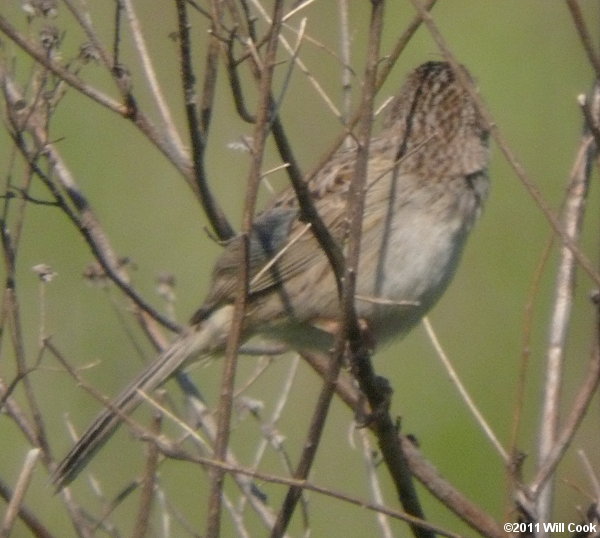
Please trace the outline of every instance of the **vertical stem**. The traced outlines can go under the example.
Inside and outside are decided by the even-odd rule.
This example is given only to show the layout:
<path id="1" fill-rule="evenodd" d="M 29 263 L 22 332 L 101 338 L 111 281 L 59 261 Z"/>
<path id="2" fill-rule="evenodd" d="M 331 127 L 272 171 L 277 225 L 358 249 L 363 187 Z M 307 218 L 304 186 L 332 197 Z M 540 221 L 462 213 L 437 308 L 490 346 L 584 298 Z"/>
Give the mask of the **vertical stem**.
<path id="1" fill-rule="evenodd" d="M 357 136 L 357 152 L 355 169 L 348 195 L 348 219 L 349 223 L 348 250 L 342 297 L 342 307 L 344 315 L 344 338 L 348 345 L 351 367 L 362 391 L 366 396 L 373 412 L 379 444 L 385 461 L 394 479 L 400 501 L 407 512 L 424 520 L 424 515 L 418 499 L 410 471 L 400 443 L 398 432 L 388 413 L 388 394 L 387 387 L 381 386 L 383 380 L 375 375 L 354 308 L 355 288 L 359 259 L 365 196 L 373 115 L 373 106 L 377 85 L 377 69 L 379 62 L 379 50 L 383 26 L 384 0 L 371 0 L 372 12 L 367 60 L 360 109 L 360 120 Z M 411 530 L 415 537 L 431 538 L 433 533 L 412 523 Z"/>
<path id="2" fill-rule="evenodd" d="M 342 63 L 342 118 L 344 125 L 347 125 L 351 109 L 352 99 L 352 71 L 350 67 L 350 56 L 351 52 L 350 45 L 350 38 L 348 12 L 348 0 L 338 0 L 339 23 L 340 35 L 340 56 Z"/>
<path id="3" fill-rule="evenodd" d="M 546 358 L 546 375 L 538 447 L 538 469 L 542 467 L 552 452 L 558 438 L 560 421 L 560 402 L 564 362 L 564 351 L 571 315 L 577 267 L 576 256 L 568 244 L 562 245 L 555 289 L 554 307 L 551 319 Z M 588 189 L 590 172 L 589 159 L 596 150 L 592 142 L 592 137 L 589 132 L 583 136 L 588 137 L 588 142 L 582 145 L 571 174 L 562 216 L 562 226 L 564 233 L 572 243 L 576 244 L 579 239 L 583 220 Z M 553 481 L 551 477 L 540 490 L 536 502 L 536 514 L 539 522 L 547 522 L 551 520 L 553 489 Z M 545 532 L 540 531 L 539 537 L 546 536 Z M 595 105 L 596 99 L 595 93 L 593 99 Z"/>
<path id="4" fill-rule="evenodd" d="M 229 441 L 230 427 L 239 344 L 241 340 L 248 284 L 249 237 L 253 222 L 257 197 L 257 193 L 260 182 L 263 157 L 269 126 L 271 107 L 271 88 L 274 68 L 276 63 L 276 53 L 284 6 L 283 0 L 276 0 L 273 10 L 272 22 L 261 76 L 258 109 L 253 136 L 252 163 L 249 175 L 243 216 L 242 233 L 243 244 L 236 298 L 230 336 L 227 343 L 223 376 L 220 393 L 217 436 L 215 441 L 214 458 L 219 461 L 225 461 Z M 225 473 L 224 469 L 214 467 L 210 474 L 211 481 L 207 522 L 206 538 L 218 538 L 220 534 L 222 498 Z"/>
<path id="5" fill-rule="evenodd" d="M 379 46 L 382 28 L 384 1 L 372 1 L 372 7 L 369 42 L 360 112 L 362 121 L 359 135 L 355 171 L 350 188 L 348 203 L 348 218 L 350 222 L 349 237 L 349 247 L 347 264 L 342 265 L 344 276 L 342 282 L 342 309 L 344 317 L 344 331 L 337 336 L 335 347 L 313 415 L 304 448 L 294 475 L 295 479 L 306 479 L 314 460 L 336 385 L 337 380 L 349 339 L 360 341 L 361 337 L 354 309 L 355 277 L 358 265 L 364 201 L 364 197 L 372 121 L 373 100 L 379 54 Z M 270 537 L 278 538 L 284 534 L 302 493 L 302 487 L 291 487 L 287 494 Z"/>
<path id="6" fill-rule="evenodd" d="M 218 49 L 215 44 L 217 37 L 213 36 L 209 49 L 202 101 L 201 118 L 198 114 L 196 99 L 195 78 L 191 55 L 190 26 L 188 19 L 185 0 L 176 0 L 179 36 L 181 75 L 184 93 L 185 105 L 190 141 L 192 149 L 193 171 L 194 181 L 191 186 L 200 199 L 203 209 L 212 227 L 219 239 L 223 240 L 231 238 L 234 234 L 233 230 L 211 192 L 209 188 L 204 163 L 204 159 L 210 116 L 210 108 L 216 82 L 216 62 Z M 213 30 L 215 31 L 219 21 L 213 20 Z"/>

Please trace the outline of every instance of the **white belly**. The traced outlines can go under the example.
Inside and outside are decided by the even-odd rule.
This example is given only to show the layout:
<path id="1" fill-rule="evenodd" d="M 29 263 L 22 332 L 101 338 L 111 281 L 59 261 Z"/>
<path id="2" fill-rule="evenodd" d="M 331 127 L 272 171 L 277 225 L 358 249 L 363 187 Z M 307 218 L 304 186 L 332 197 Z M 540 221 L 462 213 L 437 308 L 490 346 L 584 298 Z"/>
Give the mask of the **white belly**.
<path id="1" fill-rule="evenodd" d="M 370 233 L 368 217 L 365 221 L 366 227 L 361 246 L 361 261 L 359 269 L 357 311 L 360 318 L 366 319 L 378 342 L 405 332 L 412 328 L 435 303 L 446 289 L 455 272 L 469 231 L 480 210 L 481 197 L 487 193 L 487 178 L 482 175 L 480 188 L 468 189 L 463 185 L 454 194 L 445 192 L 443 197 L 434 191 L 411 197 L 411 203 L 396 207 L 387 222 L 388 235 L 384 241 L 375 236 L 376 232 Z"/>

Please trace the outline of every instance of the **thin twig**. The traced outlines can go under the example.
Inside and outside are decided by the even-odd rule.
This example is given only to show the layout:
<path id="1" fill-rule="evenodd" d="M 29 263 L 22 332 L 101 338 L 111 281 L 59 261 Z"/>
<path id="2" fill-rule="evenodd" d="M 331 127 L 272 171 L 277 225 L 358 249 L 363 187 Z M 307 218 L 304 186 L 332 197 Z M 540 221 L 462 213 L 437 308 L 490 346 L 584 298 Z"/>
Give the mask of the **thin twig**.
<path id="1" fill-rule="evenodd" d="M 151 91 L 150 93 L 155 102 L 165 128 L 167 133 L 166 139 L 177 148 L 177 153 L 184 154 L 185 152 L 182 141 L 176 128 L 174 121 L 160 85 L 154 67 L 151 56 L 148 51 L 140 23 L 131 0 L 120 0 L 127 16 L 136 49 L 141 60 L 141 65 Z"/>
<path id="2" fill-rule="evenodd" d="M 250 476 L 260 481 L 287 486 L 314 492 L 363 508 L 387 515 L 392 518 L 404 521 L 427 530 L 434 536 L 444 536 L 450 538 L 462 538 L 461 536 L 436 525 L 420 519 L 403 512 L 349 495 L 343 492 L 322 486 L 310 481 L 278 476 L 253 470 L 210 458 L 191 455 L 183 451 L 175 445 L 169 443 L 162 438 L 154 438 L 149 440 L 155 442 L 164 455 L 171 458 L 195 463 L 220 469 L 230 474 L 241 474 Z M 506 535 L 498 531 L 497 533 L 489 532 L 483 535 L 493 538 L 502 538 Z"/>
<path id="3" fill-rule="evenodd" d="M 276 110 L 271 110 L 271 128 L 274 140 L 281 159 L 287 166 L 286 170 L 295 193 L 300 211 L 300 220 L 311 225 L 312 232 L 329 261 L 335 277 L 339 293 L 341 290 L 341 279 L 343 275 L 344 260 L 340 247 L 332 237 L 316 209 L 306 181 L 295 157 L 279 116 Z M 239 79 L 235 70 L 236 66 L 229 47 L 227 56 L 229 79 L 237 109 L 244 119 L 253 119 L 247 111 L 243 101 Z M 259 63 L 253 54 L 249 56 L 254 60 L 251 65 L 254 76 L 258 78 L 260 72 Z M 250 38 L 247 42 L 249 48 L 257 47 Z M 247 26 L 251 26 L 250 21 L 247 21 Z M 268 15 L 264 15 L 269 20 Z"/>
<path id="4" fill-rule="evenodd" d="M 234 36 L 232 35 L 228 41 L 227 46 L 225 49 L 226 59 L 226 69 L 230 88 L 236 110 L 241 119 L 248 123 L 254 123 L 256 120 L 254 116 L 249 112 L 244 100 L 242 88 L 242 84 L 240 80 L 237 67 L 238 65 L 234 57 L 234 53 L 233 49 L 234 43 Z"/>
<path id="5" fill-rule="evenodd" d="M 459 377 L 450 360 L 446 354 L 438 338 L 428 317 L 423 317 L 423 325 L 435 351 L 464 402 L 486 436 L 492 444 L 506 465 L 509 463 L 509 455 L 500 442 L 492 429 L 479 410 Z"/>
<path id="6" fill-rule="evenodd" d="M 64 0 L 65 4 L 81 28 L 82 28 L 93 47 L 95 53 L 104 67 L 111 75 L 114 79 L 114 63 L 105 47 L 103 45 L 91 22 L 89 12 L 85 12 L 81 3 L 77 5 L 71 0 Z M 120 3 L 117 3 L 116 9 L 117 13 L 116 17 L 119 18 Z M 118 51 L 113 49 L 113 58 L 118 57 Z M 116 34 L 118 34 L 119 23 L 117 19 L 114 24 L 117 28 Z"/>
<path id="7" fill-rule="evenodd" d="M 456 488 L 447 480 L 443 478 L 434 466 L 423 457 L 413 440 L 396 432 L 396 436 L 402 443 L 405 456 L 411 472 L 428 490 L 435 497 L 449 510 L 460 518 L 468 525 L 479 533 L 486 537 L 501 538 L 506 536 L 502 529 L 494 519 Z M 368 412 L 364 399 L 349 376 L 343 373 L 336 382 L 336 392 L 338 396 L 353 412 L 357 416 L 364 416 Z M 326 355 L 303 353 L 303 357 L 320 376 L 326 376 L 330 366 L 330 358 Z M 377 424 L 371 421 L 366 426 L 377 435 Z"/>
<path id="8" fill-rule="evenodd" d="M 252 469 L 258 469 L 259 465 L 263 458 L 269 446 L 274 446 L 279 453 L 284 453 L 280 443 L 274 442 L 272 434 L 281 417 L 285 406 L 288 402 L 291 392 L 292 384 L 296 378 L 296 374 L 300 359 L 300 356 L 296 354 L 292 359 L 284 380 L 281 384 L 279 392 L 280 396 L 276 401 L 274 408 L 268 419 L 263 422 L 267 423 L 261 428 L 264 433 L 261 442 L 258 446 L 251 465 Z M 289 458 L 284 458 L 284 463 L 287 472 L 291 474 L 292 470 L 288 462 Z"/>
<path id="9" fill-rule="evenodd" d="M 418 14 L 411 22 L 399 38 L 391 53 L 384 57 L 386 61 L 381 63 L 376 84 L 376 91 L 378 92 L 386 81 L 401 54 L 404 50 L 422 23 L 422 17 Z M 310 182 L 328 162 L 334 154 L 342 145 L 360 120 L 361 117 L 359 108 L 346 122 L 346 129 L 335 140 L 329 149 L 319 159 L 304 179 L 306 183 Z M 428 10 L 433 8 L 437 0 L 428 0 L 423 9 Z"/>
<path id="10" fill-rule="evenodd" d="M 16 484 L 15 489 L 6 509 L 0 528 L 0 536 L 3 538 L 9 536 L 19 512 L 26 492 L 31 479 L 34 468 L 40 455 L 40 448 L 35 448 L 28 451 Z"/>
<path id="11" fill-rule="evenodd" d="M 281 85 L 281 89 L 279 91 L 279 95 L 273 98 L 271 108 L 271 115 L 274 117 L 279 116 L 279 112 L 290 83 L 293 72 L 299 58 L 299 55 L 304 38 L 306 25 L 306 19 L 302 19 L 299 26 L 296 43 L 289 51 L 291 61 L 290 61 Z"/>
<path id="12" fill-rule="evenodd" d="M 189 136 L 192 148 L 193 173 L 194 181 L 192 186 L 199 197 L 201 204 L 214 232 L 221 241 L 233 238 L 234 232 L 225 215 L 213 195 L 208 185 L 204 158 L 208 132 L 209 116 L 208 110 L 209 90 L 216 82 L 216 67 L 213 60 L 215 42 L 213 38 L 209 56 L 209 64 L 212 68 L 208 70 L 205 79 L 205 88 L 202 113 L 199 117 L 196 100 L 195 79 L 191 54 L 190 28 L 187 15 L 186 0 L 176 0 L 179 35 L 181 74 Z"/>
<path id="13" fill-rule="evenodd" d="M 141 393 L 146 403 L 156 410 L 166 419 L 171 421 L 181 429 L 186 437 L 194 441 L 196 447 L 206 456 L 212 455 L 211 443 L 213 444 L 216 437 L 217 427 L 212 415 L 206 407 L 189 389 L 190 382 L 185 380 L 185 388 L 179 377 L 180 385 L 188 398 L 196 416 L 200 418 L 201 426 L 209 441 L 202 437 L 186 422 L 182 420 L 147 394 Z M 232 475 L 234 481 L 244 497 L 248 501 L 267 529 L 271 528 L 275 520 L 275 516 L 272 511 L 256 494 L 256 486 L 246 473 Z M 228 448 L 227 463 L 236 466 L 240 466 L 230 447 Z M 146 440 L 150 439 L 145 435 Z"/>
<path id="14" fill-rule="evenodd" d="M 367 181 L 370 143 L 373 119 L 374 101 L 377 85 L 377 68 L 379 61 L 379 51 L 383 25 L 384 1 L 373 1 L 366 70 L 364 78 L 360 109 L 362 118 L 357 133 L 357 152 L 355 168 L 348 196 L 348 246 L 342 298 L 343 324 L 343 336 L 348 345 L 348 349 L 352 370 L 372 409 L 372 419 L 382 454 L 395 485 L 400 502 L 407 512 L 423 520 L 424 515 L 397 433 L 397 427 L 389 413 L 390 394 L 385 381 L 376 376 L 370 360 L 370 353 L 364 339 L 354 307 L 356 278 L 359 264 L 360 246 L 364 208 L 364 199 L 368 185 Z M 411 531 L 418 538 L 432 537 L 431 533 L 419 526 L 411 525 Z"/>
<path id="15" fill-rule="evenodd" d="M 253 223 L 259 187 L 262 174 L 261 172 L 272 104 L 271 97 L 273 75 L 276 63 L 277 44 L 284 10 L 284 0 L 276 0 L 273 9 L 272 23 L 264 60 L 264 66 L 261 76 L 258 108 L 253 136 L 252 163 L 248 179 L 242 223 L 242 243 L 240 264 L 232 324 L 226 347 L 219 403 L 218 427 L 214 451 L 215 459 L 225 461 L 230 431 L 230 423 L 239 345 L 241 341 L 243 322 L 249 282 L 248 270 L 249 266 L 249 238 Z M 220 534 L 221 508 L 224 475 L 221 470 L 214 469 L 211 475 L 211 481 L 208 508 L 206 538 L 217 538 Z"/>
<path id="16" fill-rule="evenodd" d="M 323 377 L 323 386 L 316 401 L 301 455 L 293 474 L 294 479 L 301 481 L 306 480 L 312 466 L 321 437 L 334 391 L 337 375 L 341 366 L 341 360 L 337 361 L 332 361 L 331 366 L 328 370 L 327 375 Z M 295 485 L 289 488 L 279 512 L 271 533 L 271 538 L 280 538 L 285 532 L 304 489 Z"/>
<path id="17" fill-rule="evenodd" d="M 38 518 L 33 510 L 27 506 L 21 503 L 19 507 L 17 516 L 20 520 L 31 533 L 32 536 L 36 538 L 57 538 Z M 0 496 L 7 504 L 10 503 L 14 496 L 13 491 L 0 479 Z M 88 538 L 84 533 L 80 534 Z"/>
<path id="18" fill-rule="evenodd" d="M 527 380 L 531 359 L 534 313 L 534 304 L 539 295 L 544 269 L 548 263 L 554 242 L 555 237 L 552 233 L 540 256 L 533 273 L 533 277 L 524 307 L 521 352 L 516 384 L 509 447 L 510 462 L 508 468 L 510 482 L 508 491 L 513 491 L 521 482 L 521 469 L 523 461 L 523 454 L 518 447 L 523 419 L 524 407 L 528 389 Z"/>
<path id="19" fill-rule="evenodd" d="M 585 451 L 582 449 L 578 449 L 577 453 L 582 463 L 585 470 L 585 473 L 589 479 L 593 492 L 592 498 L 597 502 L 600 501 L 600 480 L 598 479 L 597 472 Z"/>
<path id="20" fill-rule="evenodd" d="M 421 484 L 451 511 L 460 518 L 478 533 L 487 538 L 506 538 L 506 533 L 492 517 L 464 495 L 454 486 L 442 477 L 436 468 L 424 458 L 412 440 L 406 437 L 402 437 L 403 449 L 409 463 L 411 471 Z"/>
<path id="21" fill-rule="evenodd" d="M 38 395 L 34 389 L 29 374 L 29 369 L 27 365 L 24 341 L 24 336 L 20 310 L 20 304 L 16 287 L 15 267 L 8 266 L 7 285 L 5 291 L 3 308 L 6 314 L 6 318 L 14 351 L 17 371 L 16 377 L 23 386 L 29 410 L 31 414 L 34 431 L 34 447 L 42 449 L 43 457 L 47 463 L 50 452 L 46 432 L 46 427 L 42 417 L 41 407 L 38 402 Z"/>
<path id="22" fill-rule="evenodd" d="M 341 119 L 341 115 L 338 109 L 319 83 L 311 73 L 304 63 L 298 56 L 294 54 L 294 49 L 283 35 L 280 35 L 279 38 L 283 46 L 290 56 L 293 62 L 297 65 L 300 70 L 308 79 L 318 94 L 323 100 L 331 111 L 337 118 Z M 264 19 L 269 23 L 271 22 L 269 17 L 262 5 L 258 0 L 251 0 L 256 8 Z"/>
<path id="23" fill-rule="evenodd" d="M 220 40 L 221 29 L 223 16 L 222 2 L 212 0 L 210 3 L 211 15 L 210 19 L 211 25 L 210 35 L 207 48 L 204 72 L 202 92 L 200 102 L 200 113 L 199 117 L 201 134 L 206 143 L 211 123 L 214 101 L 216 94 L 219 54 L 222 46 Z"/>
<path id="24" fill-rule="evenodd" d="M 80 189 L 61 156 L 53 145 L 46 143 L 45 133 L 35 125 L 27 125 L 27 129 L 38 147 L 34 152 L 27 147 L 17 132 L 13 135 L 13 140 L 16 146 L 21 152 L 31 168 L 48 188 L 63 211 L 85 239 L 96 259 L 106 274 L 124 293 L 135 305 L 145 311 L 157 321 L 175 332 L 179 332 L 180 328 L 176 323 L 161 314 L 141 297 L 128 281 L 121 264 L 86 197 Z M 61 187 L 57 186 L 55 180 L 39 168 L 35 161 L 40 150 L 45 155 L 49 166 Z M 62 192 L 66 191 L 66 197 Z"/>
<path id="25" fill-rule="evenodd" d="M 597 78 L 600 78 L 600 58 L 594 47 L 594 38 L 591 36 L 586 24 L 580 8 L 580 2 L 577 0 L 567 0 L 567 5 L 572 18 L 581 41 L 582 46 L 586 53 L 589 61 L 595 71 Z"/>
<path id="26" fill-rule="evenodd" d="M 544 485 L 554 472 L 571 442 L 577 430 L 589 408 L 590 403 L 600 383 L 600 349 L 597 345 L 590 358 L 586 372 L 581 386 L 578 390 L 577 395 L 563 426 L 546 457 L 540 466 L 533 480 L 529 483 L 527 495 L 530 499 L 536 499 Z"/>
<path id="27" fill-rule="evenodd" d="M 127 107 L 89 85 L 47 55 L 46 51 L 37 45 L 29 41 L 10 24 L 6 18 L 0 15 L 0 30 L 21 49 L 28 54 L 39 64 L 48 69 L 72 87 L 99 104 L 123 116 L 128 114 Z"/>
<path id="28" fill-rule="evenodd" d="M 345 353 L 346 344 L 353 336 L 358 348 L 363 349 L 358 323 L 354 310 L 355 276 L 358 264 L 362 224 L 363 208 L 372 120 L 373 96 L 373 88 L 379 56 L 379 44 L 381 35 L 384 2 L 373 2 L 372 7 L 368 53 L 366 65 L 361 109 L 363 117 L 363 127 L 359 141 L 356 166 L 348 200 L 348 219 L 350 223 L 349 235 L 350 239 L 342 290 L 342 306 L 345 318 L 345 330 L 337 336 L 332 362 L 315 406 L 303 452 L 294 474 L 295 479 L 306 479 L 312 466 L 335 388 L 335 381 L 339 374 Z M 278 519 L 271 535 L 272 538 L 278 538 L 286 529 L 302 492 L 301 488 L 290 488 L 279 513 Z"/>
<path id="29" fill-rule="evenodd" d="M 123 103 L 118 102 L 84 81 L 54 59 L 48 56 L 45 50 L 28 40 L 11 25 L 5 17 L 0 16 L 0 30 L 21 49 L 30 56 L 40 65 L 52 72 L 61 80 L 85 96 L 122 117 L 131 121 L 149 140 L 176 168 L 189 184 L 193 179 L 193 172 L 192 163 L 187 153 L 179 153 L 176 147 L 168 141 L 162 133 L 158 131 L 146 115 L 139 108 L 133 100 L 132 95 L 128 93 L 128 99 Z"/>
<path id="30" fill-rule="evenodd" d="M 349 18 L 348 10 L 349 12 L 348 0 L 338 0 L 339 25 L 340 31 L 340 56 L 342 63 L 341 83 L 342 97 L 342 109 L 341 118 L 344 125 L 346 125 L 350 115 L 352 103 L 352 80 L 351 57 Z M 351 140 L 347 140 L 346 146 L 350 147 Z"/>
<path id="31" fill-rule="evenodd" d="M 546 356 L 545 379 L 542 414 L 540 421 L 538 440 L 538 469 L 545 464 L 550 453 L 554 452 L 559 426 L 564 362 L 565 358 L 564 353 L 573 304 L 577 263 L 573 252 L 566 245 L 561 248 L 560 258 L 555 285 L 554 305 L 551 317 L 547 352 Z M 588 130 L 584 134 L 570 177 L 567 194 L 562 213 L 562 228 L 574 245 L 577 243 L 581 234 L 590 177 L 591 163 L 596 154 L 593 139 Z M 552 501 L 553 483 L 549 476 L 544 487 L 537 491 L 536 515 L 539 521 L 550 521 Z M 592 99 L 597 102 L 600 94 L 597 86 Z"/>
<path id="32" fill-rule="evenodd" d="M 358 428 L 357 433 L 360 439 L 363 458 L 365 465 L 368 483 L 371 491 L 371 496 L 376 504 L 384 504 L 381 484 L 377 472 L 377 465 L 375 451 L 372 447 L 368 432 L 365 428 Z M 393 533 L 390 526 L 389 519 L 385 514 L 377 513 L 377 520 L 382 538 L 393 538 Z"/>
<path id="33" fill-rule="evenodd" d="M 147 535 L 150 523 L 153 502 L 155 497 L 156 473 L 159 461 L 159 452 L 155 444 L 151 443 L 147 445 L 147 454 L 143 477 L 141 481 L 141 488 L 137 514 L 131 536 L 134 538 L 143 538 Z M 154 435 L 159 435 L 160 433 L 162 418 L 160 414 L 156 414 L 153 418 L 150 431 Z"/>

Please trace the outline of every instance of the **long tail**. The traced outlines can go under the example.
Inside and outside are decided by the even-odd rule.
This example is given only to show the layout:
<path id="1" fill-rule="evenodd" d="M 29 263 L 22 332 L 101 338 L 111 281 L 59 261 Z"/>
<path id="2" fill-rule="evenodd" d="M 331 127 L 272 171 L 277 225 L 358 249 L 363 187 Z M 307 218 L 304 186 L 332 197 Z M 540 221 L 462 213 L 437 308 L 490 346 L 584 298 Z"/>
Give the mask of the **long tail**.
<path id="1" fill-rule="evenodd" d="M 214 353 L 222 342 L 222 335 L 227 326 L 222 312 L 219 320 L 209 318 L 198 328 L 179 338 L 161 354 L 112 401 L 96 418 L 52 473 L 51 482 L 58 491 L 70 483 L 82 470 L 95 454 L 111 437 L 123 420 L 123 416 L 131 414 L 144 399 L 140 392 L 149 393 L 166 381 L 192 357 L 208 356 Z"/>

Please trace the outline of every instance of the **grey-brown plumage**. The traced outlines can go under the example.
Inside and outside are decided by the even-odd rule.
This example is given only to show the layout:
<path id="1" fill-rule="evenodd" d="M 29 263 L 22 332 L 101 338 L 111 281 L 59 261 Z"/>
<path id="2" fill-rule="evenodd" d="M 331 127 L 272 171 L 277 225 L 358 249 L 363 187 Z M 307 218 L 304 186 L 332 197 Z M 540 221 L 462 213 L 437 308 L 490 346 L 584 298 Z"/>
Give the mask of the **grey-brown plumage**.
<path id="1" fill-rule="evenodd" d="M 461 87 L 449 65 L 443 62 L 427 62 L 412 72 L 388 109 L 380 134 L 371 141 L 356 300 L 357 316 L 365 322 L 377 343 L 410 330 L 442 295 L 455 271 L 468 233 L 479 215 L 488 191 L 488 167 L 487 132 L 468 93 Z M 307 225 L 299 220 L 297 203 L 292 190 L 285 190 L 256 218 L 251 237 L 250 260 L 250 290 L 244 328 L 245 337 L 258 334 L 283 341 L 296 349 L 317 348 L 327 350 L 340 317 L 337 289 L 329 263 Z M 148 366 L 92 424 L 53 473 L 53 483 L 60 489 L 70 482 L 119 425 L 122 414 L 129 414 L 142 400 L 139 391 L 152 391 L 192 359 L 218 354 L 225 345 L 231 320 L 240 258 L 240 241 L 236 238 L 229 243 L 215 265 L 211 290 L 186 332 Z M 348 188 L 355 166 L 355 149 L 340 149 L 309 184 L 316 208 L 335 240 L 343 241 Z"/>

